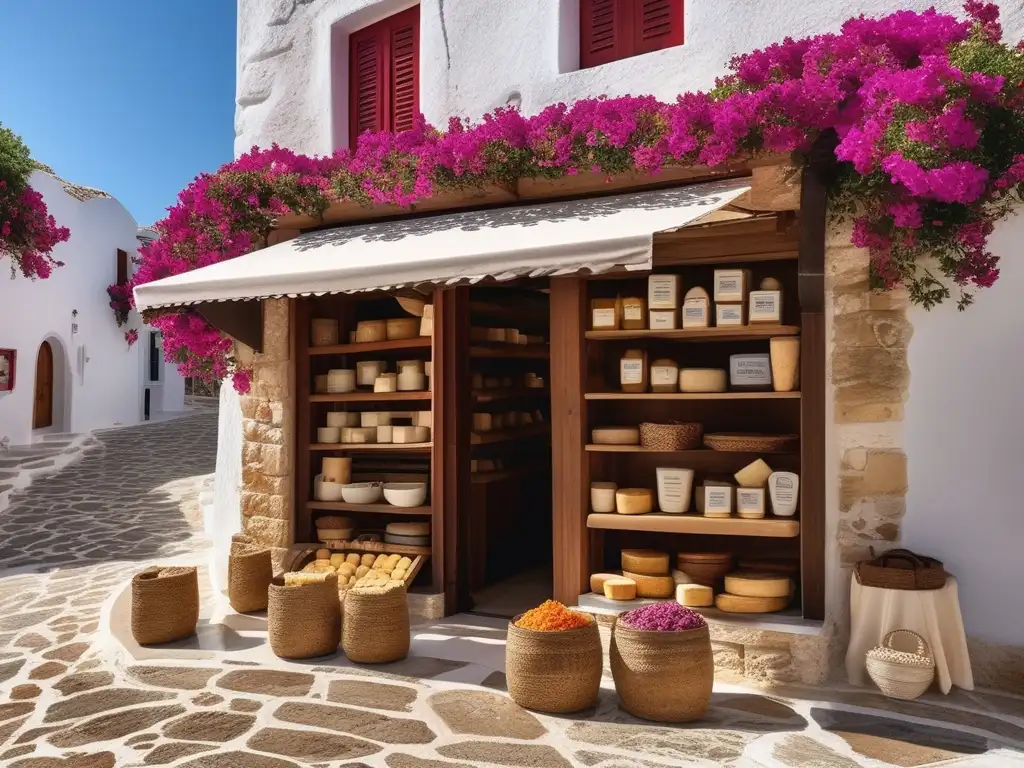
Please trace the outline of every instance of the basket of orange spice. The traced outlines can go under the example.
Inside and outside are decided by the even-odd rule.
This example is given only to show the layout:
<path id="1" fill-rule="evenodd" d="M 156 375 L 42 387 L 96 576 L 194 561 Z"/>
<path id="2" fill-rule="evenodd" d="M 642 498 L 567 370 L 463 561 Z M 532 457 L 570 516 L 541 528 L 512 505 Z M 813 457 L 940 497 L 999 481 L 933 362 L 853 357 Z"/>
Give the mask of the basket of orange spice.
<path id="1" fill-rule="evenodd" d="M 602 673 L 602 649 L 597 623 L 589 615 L 568 609 L 557 601 L 549 600 L 539 606 L 514 618 L 508 628 L 506 648 L 506 675 L 509 694 L 516 703 L 525 708 L 547 713 L 571 713 L 596 705 Z"/>

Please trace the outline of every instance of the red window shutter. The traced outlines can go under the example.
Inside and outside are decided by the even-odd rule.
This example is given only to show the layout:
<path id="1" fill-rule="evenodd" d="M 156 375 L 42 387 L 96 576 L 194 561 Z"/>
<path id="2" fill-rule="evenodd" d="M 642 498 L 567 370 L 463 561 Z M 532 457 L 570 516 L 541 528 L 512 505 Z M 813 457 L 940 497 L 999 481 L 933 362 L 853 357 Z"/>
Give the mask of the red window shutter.
<path id="1" fill-rule="evenodd" d="M 388 93 L 389 103 L 390 130 L 397 132 L 411 129 L 415 118 L 419 111 L 419 5 L 392 17 L 389 40 L 390 78 Z"/>
<path id="2" fill-rule="evenodd" d="M 630 0 L 580 0 L 580 68 L 587 68 L 601 65 L 633 55 L 630 46 L 632 38 L 631 29 L 632 25 L 629 12 Z"/>
<path id="3" fill-rule="evenodd" d="M 372 27 L 350 35 L 349 119 L 350 127 L 349 134 L 351 148 L 355 149 L 359 135 L 368 131 L 375 132 L 385 129 L 383 48 L 376 32 Z"/>
<path id="4" fill-rule="evenodd" d="M 633 0 L 635 25 L 634 30 L 634 55 L 645 53 L 683 44 L 683 0 Z"/>
<path id="5" fill-rule="evenodd" d="M 116 284 L 123 285 L 127 283 L 129 278 L 128 253 L 122 249 L 116 249 Z"/>

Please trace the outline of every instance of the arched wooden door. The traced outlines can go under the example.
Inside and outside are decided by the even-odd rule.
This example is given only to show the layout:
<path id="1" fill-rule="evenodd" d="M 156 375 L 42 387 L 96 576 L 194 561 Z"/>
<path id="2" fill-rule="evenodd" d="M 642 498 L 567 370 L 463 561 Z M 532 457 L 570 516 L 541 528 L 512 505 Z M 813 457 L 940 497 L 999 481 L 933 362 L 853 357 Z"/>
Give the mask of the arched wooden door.
<path id="1" fill-rule="evenodd" d="M 52 349 L 49 343 L 44 341 L 41 345 L 37 356 L 33 416 L 33 430 L 52 426 L 53 422 L 53 356 Z"/>

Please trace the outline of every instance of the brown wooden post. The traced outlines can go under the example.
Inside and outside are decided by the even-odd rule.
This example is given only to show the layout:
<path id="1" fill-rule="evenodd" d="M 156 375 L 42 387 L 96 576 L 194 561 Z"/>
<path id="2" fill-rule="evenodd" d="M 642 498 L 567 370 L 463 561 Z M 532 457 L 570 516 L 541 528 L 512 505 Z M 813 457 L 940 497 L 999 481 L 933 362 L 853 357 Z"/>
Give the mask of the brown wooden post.
<path id="1" fill-rule="evenodd" d="M 445 614 L 449 615 L 470 608 L 465 514 L 469 496 L 469 455 L 471 416 L 468 364 L 469 318 L 469 290 L 466 286 L 447 289 L 437 288 L 434 294 L 434 324 L 432 398 L 433 419 L 432 442 L 432 528 L 433 532 L 432 581 L 435 586 L 442 586 L 445 594 Z"/>
<path id="2" fill-rule="evenodd" d="M 292 544 L 317 541 L 312 523 L 311 513 L 306 504 L 310 497 L 313 472 L 310 448 L 311 430 L 310 396 L 312 392 L 311 360 L 308 352 L 310 336 L 309 300 L 291 298 L 289 302 L 289 320 L 292 343 L 293 399 L 292 405 L 295 415 L 293 441 L 294 459 L 293 463 L 292 522 Z"/>
<path id="3" fill-rule="evenodd" d="M 584 343 L 586 298 L 586 282 L 578 277 L 552 278 L 550 289 L 551 352 L 550 365 L 552 446 L 553 462 L 552 482 L 553 506 L 554 599 L 574 606 L 580 594 L 589 590 L 590 540 L 586 526 L 589 490 L 589 468 L 585 451 L 587 420 L 585 405 L 586 360 Z"/>

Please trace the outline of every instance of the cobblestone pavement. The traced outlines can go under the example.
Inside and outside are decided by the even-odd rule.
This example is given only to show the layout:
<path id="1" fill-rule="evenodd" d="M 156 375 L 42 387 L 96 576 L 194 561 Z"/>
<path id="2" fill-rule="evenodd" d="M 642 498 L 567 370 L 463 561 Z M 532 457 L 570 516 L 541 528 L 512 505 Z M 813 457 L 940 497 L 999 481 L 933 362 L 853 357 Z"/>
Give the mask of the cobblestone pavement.
<path id="1" fill-rule="evenodd" d="M 501 665 L 483 665 L 481 652 L 460 652 L 461 643 L 500 657 L 503 635 L 497 625 L 456 619 L 418 629 L 411 658 L 379 668 L 356 668 L 339 656 L 309 664 L 254 660 L 262 618 L 230 616 L 223 620 L 249 652 L 204 654 L 178 649 L 143 658 L 124 651 L 106 624 L 131 574 L 148 564 L 186 556 L 201 563 L 208 546 L 200 531 L 195 493 L 215 464 L 216 412 L 208 412 L 164 423 L 104 432 L 78 462 L 12 496 L 8 510 L 0 512 L 0 681 L 0 765 L 15 768 L 109 768 L 113 766 L 171 765 L 198 768 L 287 768 L 298 765 L 427 768 L 446 766 L 592 766 L 614 768 L 691 765 L 838 768 L 862 766 L 1024 766 L 1024 697 L 962 692 L 899 704 L 862 689 L 831 688 L 760 691 L 719 684 L 706 719 L 686 727 L 662 727 L 622 714 L 606 679 L 598 709 L 572 717 L 551 717 L 522 711 L 507 698 Z"/>

